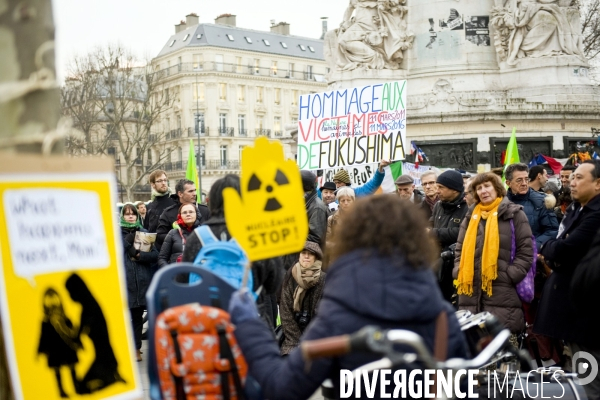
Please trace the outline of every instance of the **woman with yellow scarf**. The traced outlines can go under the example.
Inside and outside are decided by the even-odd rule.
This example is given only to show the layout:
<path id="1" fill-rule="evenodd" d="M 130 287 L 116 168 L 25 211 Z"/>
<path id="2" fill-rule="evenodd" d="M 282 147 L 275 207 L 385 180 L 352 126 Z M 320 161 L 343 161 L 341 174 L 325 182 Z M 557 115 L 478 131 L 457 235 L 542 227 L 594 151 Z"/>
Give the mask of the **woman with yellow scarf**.
<path id="1" fill-rule="evenodd" d="M 487 311 L 494 315 L 513 333 L 517 333 L 525 329 L 525 324 L 521 301 L 517 293 L 516 285 L 524 279 L 533 262 L 532 232 L 526 215 L 522 210 L 522 206 L 517 205 L 508 200 L 505 189 L 499 177 L 493 173 L 483 173 L 474 177 L 471 183 L 471 188 L 475 203 L 470 208 L 462 222 L 455 253 L 455 266 L 453 272 L 458 293 L 458 305 L 460 310 L 468 310 L 473 313 Z M 510 256 L 515 245 L 514 258 Z M 514 229 L 510 227 L 512 219 Z"/>

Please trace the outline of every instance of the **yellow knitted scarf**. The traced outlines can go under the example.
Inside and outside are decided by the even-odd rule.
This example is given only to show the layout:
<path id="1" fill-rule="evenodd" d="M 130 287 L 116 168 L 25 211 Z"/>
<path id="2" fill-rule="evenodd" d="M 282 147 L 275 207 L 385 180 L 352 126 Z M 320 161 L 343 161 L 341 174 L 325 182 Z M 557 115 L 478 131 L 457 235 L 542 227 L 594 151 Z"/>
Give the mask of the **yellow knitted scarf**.
<path id="1" fill-rule="evenodd" d="M 503 197 L 498 197 L 495 201 L 490 204 L 485 206 L 480 203 L 475 207 L 464 238 L 457 282 L 458 294 L 462 294 L 472 296 L 473 292 L 473 283 L 475 254 L 477 235 L 479 222 L 481 218 L 487 221 L 485 228 L 485 233 L 481 263 L 481 272 L 482 290 L 486 292 L 488 296 L 492 296 L 492 281 L 497 278 L 497 263 L 499 250 L 498 207 Z"/>

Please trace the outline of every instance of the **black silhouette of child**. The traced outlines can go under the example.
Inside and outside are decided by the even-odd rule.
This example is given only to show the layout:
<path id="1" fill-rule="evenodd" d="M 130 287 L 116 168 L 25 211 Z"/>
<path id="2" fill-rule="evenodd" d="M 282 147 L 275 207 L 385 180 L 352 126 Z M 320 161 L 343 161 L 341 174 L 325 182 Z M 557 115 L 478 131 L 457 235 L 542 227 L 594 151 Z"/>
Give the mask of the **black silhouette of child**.
<path id="1" fill-rule="evenodd" d="M 78 384 L 75 371 L 75 365 L 78 362 L 77 351 L 81 346 L 79 339 L 77 328 L 73 326 L 72 322 L 65 314 L 60 296 L 54 289 L 48 288 L 44 294 L 43 300 L 44 318 L 42 322 L 40 339 L 38 347 L 38 354 L 46 354 L 48 366 L 54 369 L 60 394 L 63 399 L 68 397 L 63 388 L 60 371 L 60 367 L 65 366 L 69 367 L 74 385 Z"/>
<path id="2" fill-rule="evenodd" d="M 82 394 L 95 392 L 117 382 L 125 382 L 118 372 L 118 363 L 111 345 L 106 320 L 101 308 L 85 283 L 80 276 L 74 273 L 66 280 L 66 287 L 73 301 L 80 303 L 82 307 L 78 337 L 85 333 L 93 343 L 95 352 L 95 359 L 87 372 L 83 378 L 76 386 L 77 393 Z"/>

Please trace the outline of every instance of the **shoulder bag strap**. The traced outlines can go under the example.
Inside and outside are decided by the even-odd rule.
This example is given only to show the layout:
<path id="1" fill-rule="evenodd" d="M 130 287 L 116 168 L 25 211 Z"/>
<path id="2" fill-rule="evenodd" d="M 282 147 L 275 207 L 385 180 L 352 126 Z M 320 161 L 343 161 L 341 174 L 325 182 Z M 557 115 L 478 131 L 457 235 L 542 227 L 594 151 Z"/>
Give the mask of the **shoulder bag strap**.
<path id="1" fill-rule="evenodd" d="M 512 218 L 508 221 L 510 222 L 511 232 L 511 250 L 510 263 L 512 264 L 514 261 L 516 254 L 516 244 L 515 229 L 513 220 Z"/>

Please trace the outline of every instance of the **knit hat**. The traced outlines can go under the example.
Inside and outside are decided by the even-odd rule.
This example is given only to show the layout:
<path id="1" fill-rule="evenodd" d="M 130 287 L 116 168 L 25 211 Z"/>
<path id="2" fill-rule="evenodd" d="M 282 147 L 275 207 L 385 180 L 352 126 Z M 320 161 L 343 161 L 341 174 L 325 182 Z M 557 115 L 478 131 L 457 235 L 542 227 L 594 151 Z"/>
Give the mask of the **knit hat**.
<path id="1" fill-rule="evenodd" d="M 395 184 L 397 185 L 401 185 L 414 184 L 414 180 L 410 175 L 404 174 L 403 174 L 396 179 Z"/>
<path id="2" fill-rule="evenodd" d="M 305 170 L 302 170 L 301 173 L 302 184 L 304 192 L 310 192 L 314 190 L 316 186 L 316 181 L 317 177 L 313 172 Z"/>
<path id="3" fill-rule="evenodd" d="M 334 174 L 333 181 L 335 181 L 337 180 L 342 182 L 346 184 L 346 185 L 350 185 L 351 183 L 349 175 L 347 171 L 343 169 Z"/>
<path id="4" fill-rule="evenodd" d="M 440 184 L 452 190 L 459 192 L 464 192 L 464 187 L 463 178 L 461 174 L 457 171 L 453 170 L 447 170 L 438 176 L 437 181 Z"/>
<path id="5" fill-rule="evenodd" d="M 303 249 L 312 253 L 315 255 L 317 260 L 322 260 L 323 256 L 320 246 L 316 243 L 315 242 L 307 241 L 304 246 Z"/>

